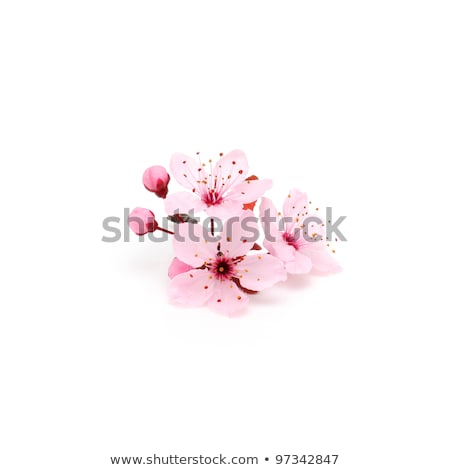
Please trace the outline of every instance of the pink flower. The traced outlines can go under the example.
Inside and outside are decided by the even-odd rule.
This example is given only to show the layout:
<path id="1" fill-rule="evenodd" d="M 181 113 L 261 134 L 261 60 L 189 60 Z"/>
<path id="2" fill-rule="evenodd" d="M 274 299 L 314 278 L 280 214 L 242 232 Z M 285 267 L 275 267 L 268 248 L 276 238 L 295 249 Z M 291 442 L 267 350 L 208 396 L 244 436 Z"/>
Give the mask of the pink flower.
<path id="1" fill-rule="evenodd" d="M 174 240 L 174 248 L 177 258 L 194 268 L 186 272 L 176 275 L 170 282 L 169 289 L 169 296 L 171 300 L 188 306 L 200 306 L 207 303 L 211 308 L 227 315 L 231 315 L 241 310 L 247 306 L 249 298 L 246 292 L 259 291 L 272 286 L 276 283 L 286 279 L 286 273 L 282 262 L 268 253 L 264 254 L 247 255 L 253 244 L 244 237 L 249 235 L 242 229 L 242 222 L 245 217 L 253 216 L 252 212 L 247 211 L 242 214 L 241 219 L 233 224 L 231 230 L 226 230 L 221 238 L 213 241 L 211 237 L 200 224 L 191 225 L 183 224 L 179 226 L 179 234 Z M 246 220 L 250 235 L 250 223 Z M 192 237 L 187 237 L 190 232 Z"/>
<path id="2" fill-rule="evenodd" d="M 172 214 L 176 212 L 187 213 L 191 210 L 195 212 L 205 210 L 209 216 L 213 216 L 224 219 L 234 215 L 239 215 L 245 205 L 256 200 L 273 185 L 271 180 L 246 179 L 248 171 L 248 163 L 245 154 L 239 150 L 235 150 L 218 160 L 213 169 L 211 160 L 209 160 L 209 170 L 206 169 L 206 164 L 179 153 L 172 155 L 170 167 L 174 178 L 190 192 L 180 192 L 170 195 L 165 202 L 165 207 L 168 214 Z"/>
<path id="3" fill-rule="evenodd" d="M 284 202 L 283 211 L 284 224 L 280 222 L 280 216 L 271 200 L 263 197 L 260 207 L 260 217 L 265 233 L 264 246 L 271 254 L 284 262 L 288 273 L 297 274 L 309 273 L 312 269 L 324 273 L 332 273 L 340 271 L 340 267 L 334 258 L 327 250 L 323 225 L 316 215 L 309 213 L 309 205 L 307 195 L 296 189 L 292 189 Z M 316 219 L 308 221 L 308 217 Z"/>
<path id="4" fill-rule="evenodd" d="M 131 229 L 138 235 L 143 235 L 149 232 L 153 232 L 158 229 L 158 224 L 155 219 L 154 213 L 147 209 L 138 207 L 138 208 L 133 209 L 128 218 L 128 224 Z"/>
<path id="5" fill-rule="evenodd" d="M 143 183 L 146 189 L 154 193 L 161 198 L 166 198 L 168 191 L 168 184 L 171 178 L 163 166 L 153 166 L 145 170 L 143 177 Z"/>

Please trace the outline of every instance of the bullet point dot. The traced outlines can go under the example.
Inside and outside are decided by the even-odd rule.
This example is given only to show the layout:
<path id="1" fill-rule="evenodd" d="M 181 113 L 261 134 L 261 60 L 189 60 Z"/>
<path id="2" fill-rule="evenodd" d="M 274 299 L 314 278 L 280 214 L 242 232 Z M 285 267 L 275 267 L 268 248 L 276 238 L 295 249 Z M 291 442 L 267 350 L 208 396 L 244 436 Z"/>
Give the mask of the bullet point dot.
<path id="1" fill-rule="evenodd" d="M 265 461 L 269 461 L 269 458 L 267 457 L 266 456 Z"/>

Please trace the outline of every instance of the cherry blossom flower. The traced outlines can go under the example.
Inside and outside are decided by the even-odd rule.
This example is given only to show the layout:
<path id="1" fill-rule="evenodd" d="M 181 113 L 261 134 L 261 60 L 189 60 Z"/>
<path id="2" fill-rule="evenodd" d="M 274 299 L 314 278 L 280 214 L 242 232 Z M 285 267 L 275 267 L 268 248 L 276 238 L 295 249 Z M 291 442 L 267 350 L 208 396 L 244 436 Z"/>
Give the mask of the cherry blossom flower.
<path id="1" fill-rule="evenodd" d="M 267 179 L 262 180 L 246 178 L 248 173 L 248 163 L 245 154 L 239 150 L 234 150 L 219 159 L 213 168 L 211 159 L 209 163 L 209 172 L 205 164 L 181 153 L 174 154 L 171 159 L 170 168 L 174 177 L 183 187 L 187 188 L 189 192 L 184 191 L 172 194 L 165 199 L 165 207 L 168 214 L 181 213 L 187 213 L 191 210 L 197 212 L 205 210 L 208 215 L 224 219 L 234 215 L 239 215 L 245 205 L 249 204 L 258 199 L 267 190 L 272 186 L 272 181 Z"/>
<path id="2" fill-rule="evenodd" d="M 158 197 L 162 198 L 166 198 L 168 191 L 168 186 L 170 179 L 169 175 L 164 167 L 156 165 L 149 168 L 144 172 L 143 177 L 143 183 L 147 190 L 155 193 Z"/>
<path id="3" fill-rule="evenodd" d="M 194 307 L 206 304 L 218 312 L 230 316 L 240 311 L 247 306 L 249 299 L 248 293 L 255 293 L 286 279 L 286 272 L 282 261 L 267 253 L 260 253 L 253 255 L 248 254 L 254 244 L 245 237 L 249 235 L 242 227 L 243 219 L 250 216 L 254 219 L 252 211 L 245 211 L 241 216 L 240 220 L 235 222 L 230 229 L 225 229 L 221 237 L 215 237 L 219 240 L 213 240 L 201 225 L 180 224 L 178 236 L 174 238 L 174 249 L 176 257 L 182 262 L 192 267 L 189 271 L 178 274 L 170 281 L 169 290 L 169 296 L 172 301 Z M 247 227 L 251 225 L 246 221 Z"/>
<path id="4" fill-rule="evenodd" d="M 283 208 L 283 219 L 280 224 L 281 214 L 276 209 L 272 201 L 267 198 L 263 198 L 260 207 L 260 218 L 265 234 L 264 246 L 271 254 L 284 262 L 288 273 L 297 274 L 307 273 L 312 270 L 324 273 L 332 273 L 340 271 L 340 267 L 327 248 L 322 221 L 314 214 L 310 214 L 307 194 L 296 189 L 292 189 L 285 201 Z M 312 217 L 310 224 L 307 217 Z"/>

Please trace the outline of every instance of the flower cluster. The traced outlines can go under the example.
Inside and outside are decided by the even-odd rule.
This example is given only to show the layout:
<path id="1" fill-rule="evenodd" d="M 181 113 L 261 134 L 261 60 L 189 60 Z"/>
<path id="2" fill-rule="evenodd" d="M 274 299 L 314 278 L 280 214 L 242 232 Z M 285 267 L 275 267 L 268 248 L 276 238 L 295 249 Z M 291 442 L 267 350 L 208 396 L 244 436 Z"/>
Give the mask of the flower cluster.
<path id="1" fill-rule="evenodd" d="M 246 155 L 238 149 L 225 155 L 221 155 L 213 167 L 212 159 L 206 162 L 178 153 L 172 156 L 170 166 L 172 177 L 187 190 L 168 195 L 169 175 L 163 166 L 154 166 L 147 169 L 143 176 L 144 187 L 163 199 L 168 220 L 173 223 L 173 230 L 161 227 L 156 220 L 153 212 L 144 208 L 136 208 L 131 212 L 128 222 L 131 229 L 139 236 L 159 230 L 173 235 L 174 257 L 168 269 L 170 300 L 187 306 L 197 307 L 206 304 L 218 312 L 231 316 L 243 310 L 247 305 L 251 296 L 286 279 L 288 274 L 304 274 L 313 271 L 328 273 L 340 271 L 340 267 L 328 250 L 324 224 L 317 214 L 311 215 L 307 195 L 297 189 L 292 189 L 285 200 L 282 213 L 278 211 L 271 200 L 263 196 L 272 185 L 271 180 L 248 176 L 249 169 Z M 204 212 L 207 217 L 202 225 L 196 216 Z M 264 250 L 259 244 L 260 232 L 262 226 Z M 255 206 L 259 199 L 259 221 L 255 214 Z"/>

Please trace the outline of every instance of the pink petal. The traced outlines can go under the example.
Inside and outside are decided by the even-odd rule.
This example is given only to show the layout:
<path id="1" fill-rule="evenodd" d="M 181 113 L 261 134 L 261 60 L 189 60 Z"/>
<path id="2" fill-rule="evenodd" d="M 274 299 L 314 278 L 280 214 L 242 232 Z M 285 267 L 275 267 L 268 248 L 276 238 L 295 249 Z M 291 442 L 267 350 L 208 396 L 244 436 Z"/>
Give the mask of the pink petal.
<path id="1" fill-rule="evenodd" d="M 207 175 L 206 174 L 201 163 L 190 157 L 180 153 L 177 153 L 171 156 L 170 168 L 174 177 L 178 182 L 178 183 L 192 191 L 194 188 L 198 195 L 199 193 L 199 186 L 202 184 L 201 181 L 206 180 Z"/>
<path id="2" fill-rule="evenodd" d="M 214 179 L 217 179 L 218 187 L 222 189 L 220 191 L 222 195 L 233 186 L 245 180 L 248 170 L 248 163 L 247 158 L 241 150 L 234 150 L 218 160 L 213 170 L 213 175 Z"/>
<path id="3" fill-rule="evenodd" d="M 285 242 L 286 241 L 272 242 L 264 241 L 264 247 L 268 250 L 270 254 L 285 262 L 293 261 L 295 258 L 296 251 L 294 247 Z"/>
<path id="4" fill-rule="evenodd" d="M 333 256 L 328 250 L 324 243 L 317 242 L 315 243 L 309 243 L 300 249 L 302 253 L 303 253 L 311 259 L 313 270 L 323 273 L 336 273 L 341 271 L 342 269 L 336 260 Z"/>
<path id="5" fill-rule="evenodd" d="M 293 274 L 304 274 L 310 272 L 312 267 L 312 263 L 310 258 L 304 254 L 299 251 L 295 251 L 294 260 L 286 263 L 286 269 L 288 273 Z"/>
<path id="6" fill-rule="evenodd" d="M 209 271 L 194 269 L 178 275 L 171 280 L 169 284 L 169 300 L 188 306 L 195 307 L 205 304 L 214 292 L 216 280 L 210 278 Z"/>
<path id="7" fill-rule="evenodd" d="M 206 208 L 206 204 L 194 194 L 184 191 L 171 194 L 164 201 L 165 205 L 165 209 L 168 214 L 171 215 L 177 212 L 182 213 L 189 213 L 189 211 L 198 212 L 203 210 Z"/>
<path id="8" fill-rule="evenodd" d="M 244 260 L 237 265 L 237 275 L 243 287 L 253 290 L 259 291 L 272 286 L 278 282 L 286 280 L 286 272 L 284 268 L 284 263 L 273 256 L 269 254 L 256 255 L 246 256 Z"/>
<path id="9" fill-rule="evenodd" d="M 222 282 L 216 282 L 215 288 L 213 294 L 209 299 L 208 306 L 222 314 L 229 316 L 232 316 L 243 310 L 247 306 L 249 301 L 248 296 L 239 289 L 233 281 L 224 281 Z"/>
<path id="10" fill-rule="evenodd" d="M 208 216 L 215 217 L 220 219 L 224 221 L 241 213 L 242 209 L 242 203 L 238 201 L 234 201 L 227 198 L 222 201 L 222 203 L 210 206 L 205 209 Z"/>
<path id="11" fill-rule="evenodd" d="M 224 255 L 232 258 L 242 256 L 248 253 L 258 238 L 259 232 L 257 220 L 252 211 L 243 211 L 237 220 L 237 217 L 228 219 L 224 224 L 221 240 L 221 251 Z"/>
<path id="12" fill-rule="evenodd" d="M 171 279 L 180 274 L 189 271 L 193 269 L 193 267 L 181 261 L 178 258 L 174 257 L 168 269 L 168 275 L 170 279 Z"/>
<path id="13" fill-rule="evenodd" d="M 308 201 L 307 194 L 302 192 L 297 189 L 292 189 L 289 194 L 284 203 L 283 208 L 283 217 L 292 219 L 292 222 L 286 222 L 286 231 L 290 232 L 293 226 L 296 222 L 301 224 L 302 220 L 307 214 L 309 205 Z"/>
<path id="14" fill-rule="evenodd" d="M 282 240 L 282 235 L 280 231 L 279 224 L 279 216 L 277 211 L 272 201 L 268 198 L 262 197 L 259 211 L 261 223 L 265 237 L 269 243 Z"/>
<path id="15" fill-rule="evenodd" d="M 174 225 L 174 235 L 173 244 L 175 256 L 181 261 L 196 268 L 202 266 L 205 262 L 215 258 L 217 251 L 217 242 L 212 241 L 214 238 L 204 229 L 202 224 L 183 223 Z"/>
<path id="16" fill-rule="evenodd" d="M 234 185 L 227 197 L 234 199 L 232 200 L 241 201 L 243 204 L 252 202 L 256 200 L 263 195 L 266 191 L 272 187 L 272 180 L 266 179 L 261 180 L 248 180 L 238 184 Z"/>

